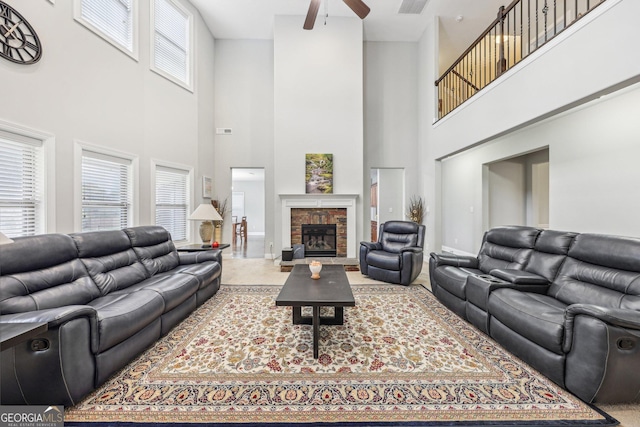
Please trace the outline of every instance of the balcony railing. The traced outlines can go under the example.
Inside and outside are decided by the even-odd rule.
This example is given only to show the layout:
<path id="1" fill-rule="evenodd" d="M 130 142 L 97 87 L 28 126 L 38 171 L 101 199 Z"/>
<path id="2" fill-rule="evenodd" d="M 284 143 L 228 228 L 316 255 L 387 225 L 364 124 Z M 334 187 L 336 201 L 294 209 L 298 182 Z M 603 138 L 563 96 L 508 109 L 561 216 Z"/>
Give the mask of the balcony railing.
<path id="1" fill-rule="evenodd" d="M 435 83 L 438 93 L 438 120 L 459 106 L 516 64 L 605 1 L 606 0 L 515 0 L 509 6 L 500 8 L 495 20 Z"/>

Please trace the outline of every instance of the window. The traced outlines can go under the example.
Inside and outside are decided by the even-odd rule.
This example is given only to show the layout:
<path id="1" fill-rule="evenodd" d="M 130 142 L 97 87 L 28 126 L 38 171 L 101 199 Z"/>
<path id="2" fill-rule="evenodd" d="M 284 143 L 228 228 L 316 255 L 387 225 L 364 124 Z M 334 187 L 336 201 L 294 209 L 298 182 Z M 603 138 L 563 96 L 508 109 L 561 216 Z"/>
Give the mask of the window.
<path id="1" fill-rule="evenodd" d="M 192 71 L 193 67 L 192 48 L 192 29 L 193 15 L 173 0 L 152 0 L 152 17 L 153 27 L 152 31 L 151 70 L 192 91 Z"/>
<path id="2" fill-rule="evenodd" d="M 81 207 L 82 231 L 114 230 L 129 227 L 132 222 L 132 160 L 90 151 L 83 149 L 82 154 L 81 177 Z"/>
<path id="3" fill-rule="evenodd" d="M 137 59 L 137 0 L 75 0 L 75 19 L 82 24 L 127 54 Z"/>
<path id="4" fill-rule="evenodd" d="M 31 138 L 14 135 L 0 131 L 0 231 L 10 237 L 26 236 L 44 233 L 44 207 L 43 194 L 44 178 L 43 149 L 41 140 L 27 141 Z"/>
<path id="5" fill-rule="evenodd" d="M 156 225 L 160 225 L 169 231 L 174 241 L 178 241 L 187 240 L 188 234 L 187 217 L 189 213 L 190 199 L 190 191 L 189 187 L 190 175 L 188 170 L 184 170 L 166 167 L 157 165 L 155 173 L 156 203 Z"/>

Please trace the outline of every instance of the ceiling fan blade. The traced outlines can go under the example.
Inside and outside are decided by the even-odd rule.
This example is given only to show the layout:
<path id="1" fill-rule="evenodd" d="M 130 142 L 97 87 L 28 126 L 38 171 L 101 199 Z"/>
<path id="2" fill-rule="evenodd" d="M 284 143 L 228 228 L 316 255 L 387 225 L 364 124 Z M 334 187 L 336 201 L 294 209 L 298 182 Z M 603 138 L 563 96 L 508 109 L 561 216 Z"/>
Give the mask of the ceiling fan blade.
<path id="1" fill-rule="evenodd" d="M 370 8 L 361 0 L 343 0 L 356 14 L 357 15 L 362 19 L 363 19 L 369 14 L 370 10 Z"/>
<path id="2" fill-rule="evenodd" d="M 309 30 L 313 29 L 314 25 L 318 12 L 320 6 L 321 0 L 311 0 L 309 8 L 303 27 L 305 30 Z"/>

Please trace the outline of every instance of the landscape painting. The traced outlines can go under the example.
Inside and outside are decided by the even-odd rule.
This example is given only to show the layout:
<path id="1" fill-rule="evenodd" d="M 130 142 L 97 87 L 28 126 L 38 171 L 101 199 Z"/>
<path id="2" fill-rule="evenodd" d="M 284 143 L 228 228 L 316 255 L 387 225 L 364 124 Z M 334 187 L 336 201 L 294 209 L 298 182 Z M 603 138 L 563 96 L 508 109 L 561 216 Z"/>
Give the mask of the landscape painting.
<path id="1" fill-rule="evenodd" d="M 333 194 L 333 154 L 306 154 L 306 164 L 305 185 L 307 194 Z"/>

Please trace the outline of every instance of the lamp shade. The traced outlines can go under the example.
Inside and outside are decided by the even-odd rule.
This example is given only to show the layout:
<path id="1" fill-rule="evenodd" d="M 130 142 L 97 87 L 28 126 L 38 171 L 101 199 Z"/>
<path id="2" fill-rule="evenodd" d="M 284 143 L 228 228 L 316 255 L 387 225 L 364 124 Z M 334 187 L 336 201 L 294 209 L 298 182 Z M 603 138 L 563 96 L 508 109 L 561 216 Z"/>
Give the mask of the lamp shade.
<path id="1" fill-rule="evenodd" d="M 190 220 L 215 221 L 222 221 L 223 219 L 214 207 L 209 202 L 204 204 L 200 204 L 192 214 L 187 218 Z"/>
<path id="2" fill-rule="evenodd" d="M 1 232 L 0 233 L 0 245 L 2 245 L 11 243 L 15 242 L 13 240 L 9 238 Z"/>

